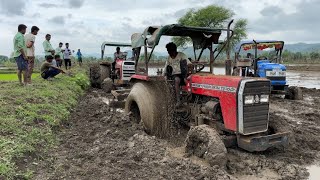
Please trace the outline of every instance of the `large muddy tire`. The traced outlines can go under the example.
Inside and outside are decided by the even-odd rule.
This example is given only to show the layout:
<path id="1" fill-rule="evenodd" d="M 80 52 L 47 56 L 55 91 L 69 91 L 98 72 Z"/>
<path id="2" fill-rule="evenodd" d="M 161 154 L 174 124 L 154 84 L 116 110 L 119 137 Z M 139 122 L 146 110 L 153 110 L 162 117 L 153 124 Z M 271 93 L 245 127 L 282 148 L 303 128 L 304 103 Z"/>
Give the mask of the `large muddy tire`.
<path id="1" fill-rule="evenodd" d="M 273 134 L 280 133 L 288 132 L 288 144 L 283 144 L 284 149 L 285 148 L 290 144 L 291 146 L 295 146 L 295 140 L 293 131 L 292 127 L 287 120 L 280 116 L 273 114 L 269 119 L 268 130 L 269 128 L 269 134 Z"/>
<path id="2" fill-rule="evenodd" d="M 207 125 L 199 125 L 201 126 L 196 126 L 191 128 L 188 133 L 186 140 L 186 148 L 185 150 L 188 155 L 194 155 L 198 157 L 206 159 L 209 163 L 211 166 L 218 165 L 225 168 L 227 161 L 227 160 L 226 156 L 227 152 L 226 148 L 219 134 L 214 128 L 210 127 Z"/>
<path id="3" fill-rule="evenodd" d="M 92 87 L 101 88 L 101 85 L 105 78 L 108 78 L 110 75 L 110 67 L 105 65 L 101 65 L 97 63 L 95 64 L 90 66 L 90 82 Z"/>
<path id="4" fill-rule="evenodd" d="M 101 88 L 100 72 L 100 68 L 99 64 L 93 64 L 95 65 L 91 65 L 89 69 L 90 69 L 90 75 L 89 73 L 90 78 L 90 82 L 92 87 L 99 88 Z"/>
<path id="5" fill-rule="evenodd" d="M 285 97 L 286 99 L 297 100 L 302 100 L 303 98 L 303 94 L 301 88 L 293 86 L 292 86 L 288 88 L 288 92 L 286 96 Z"/>
<path id="6" fill-rule="evenodd" d="M 113 88 L 113 82 L 111 78 L 105 78 L 101 84 L 101 87 L 105 92 L 110 93 Z"/>
<path id="7" fill-rule="evenodd" d="M 101 65 L 100 66 L 100 78 L 102 82 L 107 78 L 111 77 L 110 76 L 110 70 L 111 72 L 110 67 L 111 66 Z"/>
<path id="8" fill-rule="evenodd" d="M 158 83 L 154 82 L 139 82 L 134 84 L 127 98 L 125 106 L 125 111 L 130 114 L 131 118 L 139 123 L 142 122 L 145 130 L 148 134 L 155 135 L 159 137 L 168 137 L 170 134 L 171 121 L 172 115 L 170 111 L 170 99 L 167 93 L 165 81 L 162 86 Z"/>

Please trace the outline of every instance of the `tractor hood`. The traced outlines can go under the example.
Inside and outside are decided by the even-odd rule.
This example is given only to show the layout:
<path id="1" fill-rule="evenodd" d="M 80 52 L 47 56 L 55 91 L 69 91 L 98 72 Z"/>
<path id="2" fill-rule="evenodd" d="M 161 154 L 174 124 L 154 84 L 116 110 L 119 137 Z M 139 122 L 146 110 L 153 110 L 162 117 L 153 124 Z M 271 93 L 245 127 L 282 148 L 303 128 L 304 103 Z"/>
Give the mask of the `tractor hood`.
<path id="1" fill-rule="evenodd" d="M 269 60 L 261 60 L 263 61 L 258 61 L 258 69 L 266 69 L 270 70 L 277 69 L 281 69 L 282 71 L 286 71 L 286 67 L 282 64 L 272 63 L 271 64 Z"/>

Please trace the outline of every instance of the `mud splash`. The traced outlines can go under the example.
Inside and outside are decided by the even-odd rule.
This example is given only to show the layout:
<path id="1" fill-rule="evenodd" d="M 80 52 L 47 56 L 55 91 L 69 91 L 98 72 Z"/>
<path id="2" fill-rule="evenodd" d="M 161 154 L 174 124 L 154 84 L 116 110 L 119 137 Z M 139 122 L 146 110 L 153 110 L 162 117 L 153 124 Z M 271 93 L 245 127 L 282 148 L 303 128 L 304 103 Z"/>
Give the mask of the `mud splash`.
<path id="1" fill-rule="evenodd" d="M 320 178 L 320 166 L 316 165 L 311 165 L 313 166 L 308 166 L 307 169 L 309 173 L 309 176 L 308 180 L 319 180 Z"/>

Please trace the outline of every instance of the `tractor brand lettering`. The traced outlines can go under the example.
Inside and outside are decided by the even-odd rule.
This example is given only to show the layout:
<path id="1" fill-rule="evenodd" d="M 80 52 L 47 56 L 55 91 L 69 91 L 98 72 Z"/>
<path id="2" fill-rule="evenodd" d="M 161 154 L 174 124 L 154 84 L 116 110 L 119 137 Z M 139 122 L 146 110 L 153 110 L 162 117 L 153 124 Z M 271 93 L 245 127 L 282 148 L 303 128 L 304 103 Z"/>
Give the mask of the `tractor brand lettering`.
<path id="1" fill-rule="evenodd" d="M 235 93 L 237 89 L 233 87 L 223 86 L 212 85 L 206 84 L 202 84 L 192 83 L 192 88 L 199 88 L 211 90 L 215 90 L 228 92 Z"/>

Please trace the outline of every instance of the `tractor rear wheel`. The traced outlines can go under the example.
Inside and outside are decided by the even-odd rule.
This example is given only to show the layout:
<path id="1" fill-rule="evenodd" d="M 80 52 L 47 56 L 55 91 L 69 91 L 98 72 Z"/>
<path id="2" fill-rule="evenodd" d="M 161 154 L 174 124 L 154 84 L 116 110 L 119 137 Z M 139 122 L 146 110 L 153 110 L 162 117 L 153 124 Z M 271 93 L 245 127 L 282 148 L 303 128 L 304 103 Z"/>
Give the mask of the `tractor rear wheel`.
<path id="1" fill-rule="evenodd" d="M 110 77 L 110 66 L 102 65 L 101 65 L 97 63 L 95 64 L 90 66 L 90 82 L 92 87 L 101 88 L 101 85 L 104 80 L 105 79 L 109 77 Z"/>
<path id="2" fill-rule="evenodd" d="M 105 79 L 110 77 L 110 73 L 111 71 L 110 66 L 104 65 L 100 65 L 100 78 L 102 83 Z"/>
<path id="3" fill-rule="evenodd" d="M 294 86 L 292 86 L 288 88 L 288 93 L 285 97 L 286 99 L 297 100 L 302 100 L 303 98 L 303 94 L 301 88 Z"/>
<path id="4" fill-rule="evenodd" d="M 171 119 L 172 115 L 170 112 L 170 96 L 168 96 L 168 92 L 165 85 L 160 86 L 159 82 L 139 82 L 134 84 L 127 98 L 125 106 L 125 110 L 128 114 L 130 111 L 131 117 L 137 122 L 142 122 L 145 130 L 148 134 L 155 135 L 159 137 L 167 137 L 170 135 L 170 131 Z M 162 83 L 165 84 L 165 82 Z"/>
<path id="5" fill-rule="evenodd" d="M 91 65 L 89 69 L 90 69 L 90 75 L 89 73 L 90 78 L 90 82 L 92 87 L 99 88 L 101 88 L 100 75 L 100 68 L 99 64 L 93 64 L 95 65 Z"/>

